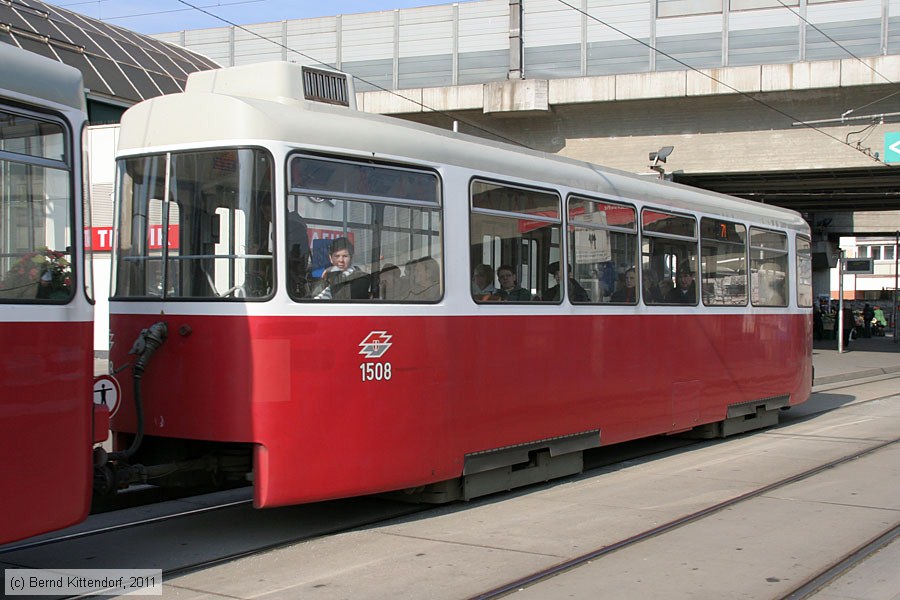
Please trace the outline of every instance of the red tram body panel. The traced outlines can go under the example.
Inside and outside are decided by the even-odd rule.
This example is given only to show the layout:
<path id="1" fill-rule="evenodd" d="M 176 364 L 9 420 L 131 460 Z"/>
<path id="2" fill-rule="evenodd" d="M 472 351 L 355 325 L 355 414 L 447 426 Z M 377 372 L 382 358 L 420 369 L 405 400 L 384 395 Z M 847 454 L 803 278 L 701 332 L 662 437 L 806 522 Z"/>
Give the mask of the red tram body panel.
<path id="1" fill-rule="evenodd" d="M 4 510 L 0 512 L 0 542 L 19 539 L 62 528 L 86 518 L 90 504 L 92 476 L 91 452 L 93 424 L 90 409 L 90 375 L 93 369 L 93 324 L 89 322 L 0 323 L 0 340 L 15 340 L 15 344 L 0 344 L 0 453 L 4 458 L 0 465 L 0 503 Z"/>
<path id="2" fill-rule="evenodd" d="M 189 326 L 190 336 L 173 335 L 145 375 L 147 435 L 257 444 L 254 469 L 257 506 L 273 506 L 415 487 L 461 476 L 466 454 L 599 428 L 603 445 L 687 429 L 724 419 L 727 405 L 787 394 L 796 404 L 810 395 L 811 335 L 809 319 L 802 315 L 655 316 L 477 317 L 350 317 L 326 320 L 300 317 L 240 317 L 163 315 L 173 329 Z M 392 365 L 389 381 L 362 381 L 360 344 L 374 331 L 387 333 L 391 347 L 382 357 Z M 129 340 L 148 324 L 147 316 L 119 315 L 111 318 L 115 334 Z M 133 416 L 120 411 L 115 427 L 132 431 Z M 117 365 L 129 362 L 124 344 L 111 355 Z"/>

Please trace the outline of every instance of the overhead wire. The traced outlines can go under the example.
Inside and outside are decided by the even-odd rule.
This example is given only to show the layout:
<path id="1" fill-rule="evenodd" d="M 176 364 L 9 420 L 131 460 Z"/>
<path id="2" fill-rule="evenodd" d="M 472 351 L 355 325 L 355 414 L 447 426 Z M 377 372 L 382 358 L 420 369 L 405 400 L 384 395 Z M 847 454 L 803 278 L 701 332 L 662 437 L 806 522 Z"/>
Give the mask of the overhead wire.
<path id="1" fill-rule="evenodd" d="M 801 119 L 795 117 L 789 113 L 760 99 L 755 96 L 726 83 L 699 69 L 620 29 L 571 4 L 565 0 L 556 0 L 560 3 L 610 29 L 647 48 L 712 81 L 787 118 L 792 121 L 819 133 L 879 163 L 882 161 L 863 150 Z"/>
<path id="2" fill-rule="evenodd" d="M 589 18 L 667 58 L 705 77 L 722 86 L 790 119 L 858 152 L 877 162 L 882 163 L 879 159 L 865 151 L 772 105 L 754 96 L 736 88 L 647 43 L 571 4 L 565 0 L 556 1 Z M 374 87 L 417 105 L 423 108 L 462 122 L 472 127 L 508 142 L 528 148 L 530 147 L 520 142 L 505 137 L 480 126 L 452 116 L 428 106 L 423 103 L 358 76 L 351 75 L 356 79 Z M 264 36 L 188 2 L 187 0 L 178 1 L 207 15 L 299 55 L 318 64 L 331 68 L 331 66 L 301 52 Z"/>
<path id="3" fill-rule="evenodd" d="M 602 20 L 579 8 L 574 6 L 565 0 L 556 0 L 560 3 L 619 34 L 647 48 L 720 85 L 789 119 L 794 122 L 813 130 L 855 151 L 859 152 L 873 161 L 884 164 L 881 160 L 868 152 L 849 143 L 805 121 L 795 117 L 783 110 L 770 104 L 755 96 L 718 79 L 714 76 L 683 61 L 655 47 L 651 44 L 633 36 L 609 23 Z"/>
<path id="4" fill-rule="evenodd" d="M 893 81 L 832 37 L 797 11 L 790 7 L 782 0 L 777 0 L 781 5 L 793 13 L 801 20 L 844 51 L 850 56 L 867 68 L 890 84 L 895 85 L 897 83 Z M 846 111 L 842 116 L 846 116 L 892 97 L 900 93 L 899 91 L 890 94 L 880 99 L 875 100 L 857 108 Z"/>
<path id="5" fill-rule="evenodd" d="M 860 130 L 847 133 L 844 139 L 849 143 L 850 136 L 866 133 L 864 137 L 856 141 L 857 146 L 862 143 L 870 137 L 878 123 L 871 123 Z"/>
<path id="6" fill-rule="evenodd" d="M 350 74 L 353 78 L 377 89 L 391 94 L 429 111 L 466 124 L 468 126 L 511 144 L 517 145 L 531 150 L 535 149 L 523 143 L 492 131 L 474 123 L 465 120 L 429 106 L 420 101 L 408 97 L 393 90 L 384 87 L 359 76 Z M 177 0 L 183 4 L 250 34 L 274 44 L 288 51 L 292 52 L 328 69 L 334 68 L 332 66 L 304 53 L 283 44 L 199 7 L 192 4 L 186 0 Z"/>
<path id="7" fill-rule="evenodd" d="M 427 105 L 422 102 L 403 95 L 396 91 L 379 85 L 360 76 L 347 73 L 351 77 L 380 91 L 386 92 L 418 106 L 426 111 L 446 117 L 451 120 L 465 124 L 475 130 L 480 131 L 496 139 L 531 150 L 537 150 L 522 142 L 508 137 L 467 120 Z M 192 10 L 203 13 L 210 17 L 282 48 L 305 58 L 314 63 L 332 69 L 332 66 L 304 53 L 283 44 L 211 12 L 202 7 L 183 0 L 177 0 L 189 8 L 184 9 L 143 13 L 139 15 L 128 15 L 99 19 L 104 21 L 115 20 L 139 16 L 147 16 Z M 266 1 L 264 0 L 242 0 L 224 4 L 220 3 L 214 6 L 226 6 Z M 73 3 L 66 6 L 104 2 L 112 0 L 89 0 L 91 1 Z M 64 5 L 55 5 L 59 8 L 64 8 Z"/>

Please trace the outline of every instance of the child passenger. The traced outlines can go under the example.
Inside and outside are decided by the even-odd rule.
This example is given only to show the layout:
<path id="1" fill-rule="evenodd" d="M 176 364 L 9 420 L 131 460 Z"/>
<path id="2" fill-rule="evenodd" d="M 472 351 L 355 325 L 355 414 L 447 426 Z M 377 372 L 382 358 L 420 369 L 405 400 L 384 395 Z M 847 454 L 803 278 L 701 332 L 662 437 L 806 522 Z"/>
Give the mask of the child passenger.
<path id="1" fill-rule="evenodd" d="M 330 266 L 323 272 L 321 280 L 316 284 L 312 294 L 315 299 L 344 300 L 369 299 L 370 276 L 361 269 L 352 265 L 354 246 L 347 237 L 339 237 L 332 241 L 329 251 Z"/>

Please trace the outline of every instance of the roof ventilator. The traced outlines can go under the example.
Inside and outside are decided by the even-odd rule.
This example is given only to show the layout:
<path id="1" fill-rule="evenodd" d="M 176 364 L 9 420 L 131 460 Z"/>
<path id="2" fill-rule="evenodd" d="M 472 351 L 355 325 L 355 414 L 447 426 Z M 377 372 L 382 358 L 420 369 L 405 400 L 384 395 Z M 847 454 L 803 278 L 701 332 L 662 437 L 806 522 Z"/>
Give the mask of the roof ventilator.
<path id="1" fill-rule="evenodd" d="M 303 67 L 303 84 L 304 98 L 308 100 L 350 107 L 346 74 Z"/>

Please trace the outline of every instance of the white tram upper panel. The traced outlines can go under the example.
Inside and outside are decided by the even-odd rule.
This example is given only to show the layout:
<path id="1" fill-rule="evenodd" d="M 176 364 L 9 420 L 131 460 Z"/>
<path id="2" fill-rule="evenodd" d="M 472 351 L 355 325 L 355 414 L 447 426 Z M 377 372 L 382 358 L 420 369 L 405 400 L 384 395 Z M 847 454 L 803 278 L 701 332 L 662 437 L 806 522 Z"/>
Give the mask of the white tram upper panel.
<path id="1" fill-rule="evenodd" d="M 413 160 L 422 165 L 437 168 L 453 166 L 481 174 L 494 174 L 641 202 L 652 203 L 768 225 L 808 234 L 808 226 L 797 212 L 649 178 L 587 163 L 384 116 L 302 99 L 302 67 L 293 63 L 273 62 L 191 74 L 186 92 L 158 97 L 135 105 L 124 114 L 118 148 L 120 155 L 137 155 L 153 150 L 275 142 L 386 160 Z"/>
<path id="2" fill-rule="evenodd" d="M 86 114 L 86 102 L 83 89 L 81 72 L 74 68 L 7 44 L 0 43 L 0 78 L 4 95 L 20 100 L 40 99 L 41 105 L 73 109 Z"/>

